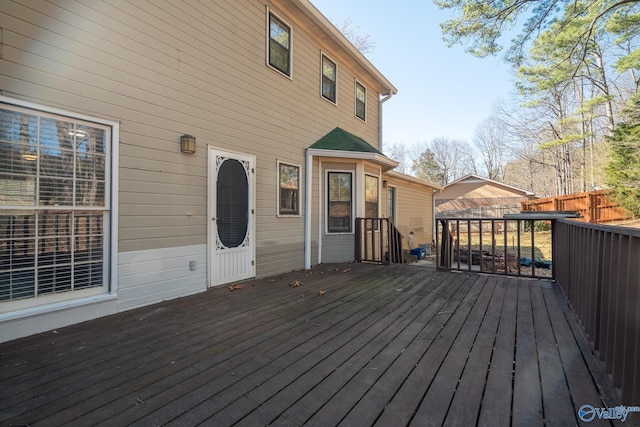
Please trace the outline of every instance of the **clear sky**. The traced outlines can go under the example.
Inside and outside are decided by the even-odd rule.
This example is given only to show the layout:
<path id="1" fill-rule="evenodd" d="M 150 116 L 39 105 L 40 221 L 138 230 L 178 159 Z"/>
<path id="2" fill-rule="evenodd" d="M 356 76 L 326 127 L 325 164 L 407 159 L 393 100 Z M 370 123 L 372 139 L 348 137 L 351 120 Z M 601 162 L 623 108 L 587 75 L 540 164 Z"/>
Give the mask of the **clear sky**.
<path id="1" fill-rule="evenodd" d="M 477 125 L 491 115 L 492 107 L 497 101 L 508 97 L 513 87 L 509 66 L 498 57 L 479 59 L 465 52 L 463 45 L 448 48 L 443 40 L 439 23 L 448 17 L 448 12 L 439 10 L 430 0 L 310 0 L 330 21 L 340 23 L 349 17 L 360 35 L 368 35 L 375 44 L 375 50 L 367 56 L 370 60 L 398 90 L 398 94 L 383 105 L 383 144 L 402 142 L 410 149 L 417 143 L 428 142 L 437 137 L 466 140 L 471 143 Z"/>

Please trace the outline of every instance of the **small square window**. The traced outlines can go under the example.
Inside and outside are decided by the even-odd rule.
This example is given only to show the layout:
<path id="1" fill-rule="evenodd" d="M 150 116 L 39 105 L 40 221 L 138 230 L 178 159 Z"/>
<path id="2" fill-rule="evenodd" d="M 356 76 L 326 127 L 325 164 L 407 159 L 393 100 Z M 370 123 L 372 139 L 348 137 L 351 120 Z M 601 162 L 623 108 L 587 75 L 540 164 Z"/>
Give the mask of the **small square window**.
<path id="1" fill-rule="evenodd" d="M 362 85 L 356 81 L 355 94 L 355 115 L 362 120 L 366 120 L 366 88 Z"/>
<path id="2" fill-rule="evenodd" d="M 337 96 L 337 65 L 333 61 L 329 60 L 326 56 L 322 55 L 322 96 L 326 99 L 336 104 Z"/>
<path id="3" fill-rule="evenodd" d="M 300 204 L 299 200 L 300 190 L 300 167 L 296 165 L 292 165 L 283 163 L 278 163 L 278 216 L 296 216 L 300 215 Z"/>
<path id="4" fill-rule="evenodd" d="M 275 68 L 288 76 L 291 76 L 291 28 L 282 21 L 270 13 L 269 16 L 269 44 L 268 61 L 269 65 Z"/>

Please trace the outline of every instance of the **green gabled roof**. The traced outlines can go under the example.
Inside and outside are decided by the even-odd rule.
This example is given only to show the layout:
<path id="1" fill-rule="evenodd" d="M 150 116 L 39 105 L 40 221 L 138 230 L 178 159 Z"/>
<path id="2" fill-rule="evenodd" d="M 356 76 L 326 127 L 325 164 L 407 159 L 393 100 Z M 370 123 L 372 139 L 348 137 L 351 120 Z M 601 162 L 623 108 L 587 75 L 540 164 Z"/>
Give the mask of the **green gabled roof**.
<path id="1" fill-rule="evenodd" d="M 316 149 L 333 150 L 357 152 L 378 154 L 384 156 L 384 154 L 379 151 L 364 140 L 350 133 L 345 131 L 338 127 L 336 127 L 308 148 Z"/>

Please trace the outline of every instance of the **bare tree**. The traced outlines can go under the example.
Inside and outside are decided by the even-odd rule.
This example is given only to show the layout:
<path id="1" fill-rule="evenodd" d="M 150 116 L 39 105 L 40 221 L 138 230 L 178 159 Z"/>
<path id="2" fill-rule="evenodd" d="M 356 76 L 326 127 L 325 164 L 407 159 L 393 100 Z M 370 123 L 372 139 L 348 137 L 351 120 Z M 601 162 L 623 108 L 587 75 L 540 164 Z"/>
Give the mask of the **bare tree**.
<path id="1" fill-rule="evenodd" d="M 400 142 L 395 142 L 391 144 L 386 144 L 384 150 L 386 155 L 390 158 L 400 163 L 395 169 L 397 171 L 403 173 L 407 173 L 408 169 L 407 165 L 408 153 L 407 148 L 405 144 Z"/>
<path id="2" fill-rule="evenodd" d="M 412 166 L 412 170 L 415 176 L 445 185 L 467 174 L 477 172 L 472 148 L 466 141 L 449 139 L 445 137 L 434 138 L 429 144 L 422 144 L 416 147 L 415 153 L 412 155 L 413 161 Z"/>
<path id="3" fill-rule="evenodd" d="M 504 179 L 504 166 L 507 155 L 508 147 L 505 141 L 505 134 L 502 122 L 494 117 L 490 117 L 481 123 L 476 129 L 473 141 L 474 146 L 480 155 L 481 161 L 486 171 L 486 174 L 489 179 L 503 181 Z"/>
<path id="4" fill-rule="evenodd" d="M 364 35 L 360 34 L 360 28 L 354 25 L 350 17 L 346 17 L 341 23 L 337 22 L 333 22 L 335 26 L 361 53 L 366 55 L 372 53 L 375 49 L 375 43 L 371 39 L 371 35 Z"/>

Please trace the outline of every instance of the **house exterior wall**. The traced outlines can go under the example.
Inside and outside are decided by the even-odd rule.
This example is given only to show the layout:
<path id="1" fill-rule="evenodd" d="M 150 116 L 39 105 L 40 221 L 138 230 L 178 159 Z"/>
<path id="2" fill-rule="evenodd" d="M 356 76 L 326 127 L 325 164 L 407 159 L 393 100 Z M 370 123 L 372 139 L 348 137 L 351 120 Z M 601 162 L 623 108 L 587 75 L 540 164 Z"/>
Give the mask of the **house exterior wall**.
<path id="1" fill-rule="evenodd" d="M 276 217 L 277 161 L 290 162 L 301 166 L 301 202 L 305 197 L 305 149 L 336 126 L 378 145 L 378 99 L 384 88 L 380 81 L 354 62 L 301 13 L 297 1 L 217 0 L 206 2 L 177 2 L 141 4 L 122 0 L 83 3 L 67 0 L 17 0 L 4 3 L 0 13 L 3 52 L 0 61 L 0 93 L 4 96 L 119 123 L 119 155 L 116 160 L 119 185 L 117 229 L 118 258 L 110 261 L 118 264 L 117 311 L 206 290 L 207 284 L 207 146 L 255 155 L 256 199 L 256 273 L 259 277 L 304 267 L 304 217 Z M 292 28 L 293 64 L 291 79 L 266 66 L 267 18 L 269 9 Z M 323 51 L 338 64 L 338 99 L 335 105 L 320 97 L 320 58 Z M 367 122 L 354 117 L 354 79 L 367 87 Z M 312 264 L 318 260 L 320 212 L 319 200 L 312 199 Z M 186 132 L 197 137 L 197 152 L 192 155 L 179 153 L 179 137 Z M 314 174 L 313 191 L 322 191 L 321 175 Z M 93 310 L 102 314 L 113 312 L 113 303 L 108 310 Z M 51 329 L 65 323 L 50 322 Z M 87 317 L 78 313 L 77 322 Z M 195 260 L 195 271 L 188 267 Z"/>
<path id="2" fill-rule="evenodd" d="M 521 201 L 529 200 L 529 198 L 524 191 L 520 191 L 499 185 L 491 182 L 474 180 L 470 181 L 463 181 L 446 187 L 435 195 L 436 212 L 446 212 L 463 211 L 467 209 L 490 207 L 512 207 L 517 210 Z"/>
<path id="3" fill-rule="evenodd" d="M 434 241 L 433 232 L 433 208 L 434 204 L 433 193 L 434 189 L 430 187 L 387 174 L 383 174 L 383 179 L 387 181 L 387 185 L 396 188 L 396 203 L 398 207 L 396 213 L 396 221 L 395 225 L 403 236 L 403 249 L 417 248 L 419 244 L 429 244 Z M 383 212 L 387 213 L 387 199 L 383 195 Z"/>
<path id="4" fill-rule="evenodd" d="M 461 183 L 453 185 L 444 189 L 440 193 L 436 194 L 436 200 L 448 200 L 462 198 L 500 198 L 523 197 L 524 193 L 513 190 L 491 183 L 474 182 L 470 183 L 461 182 Z"/>

